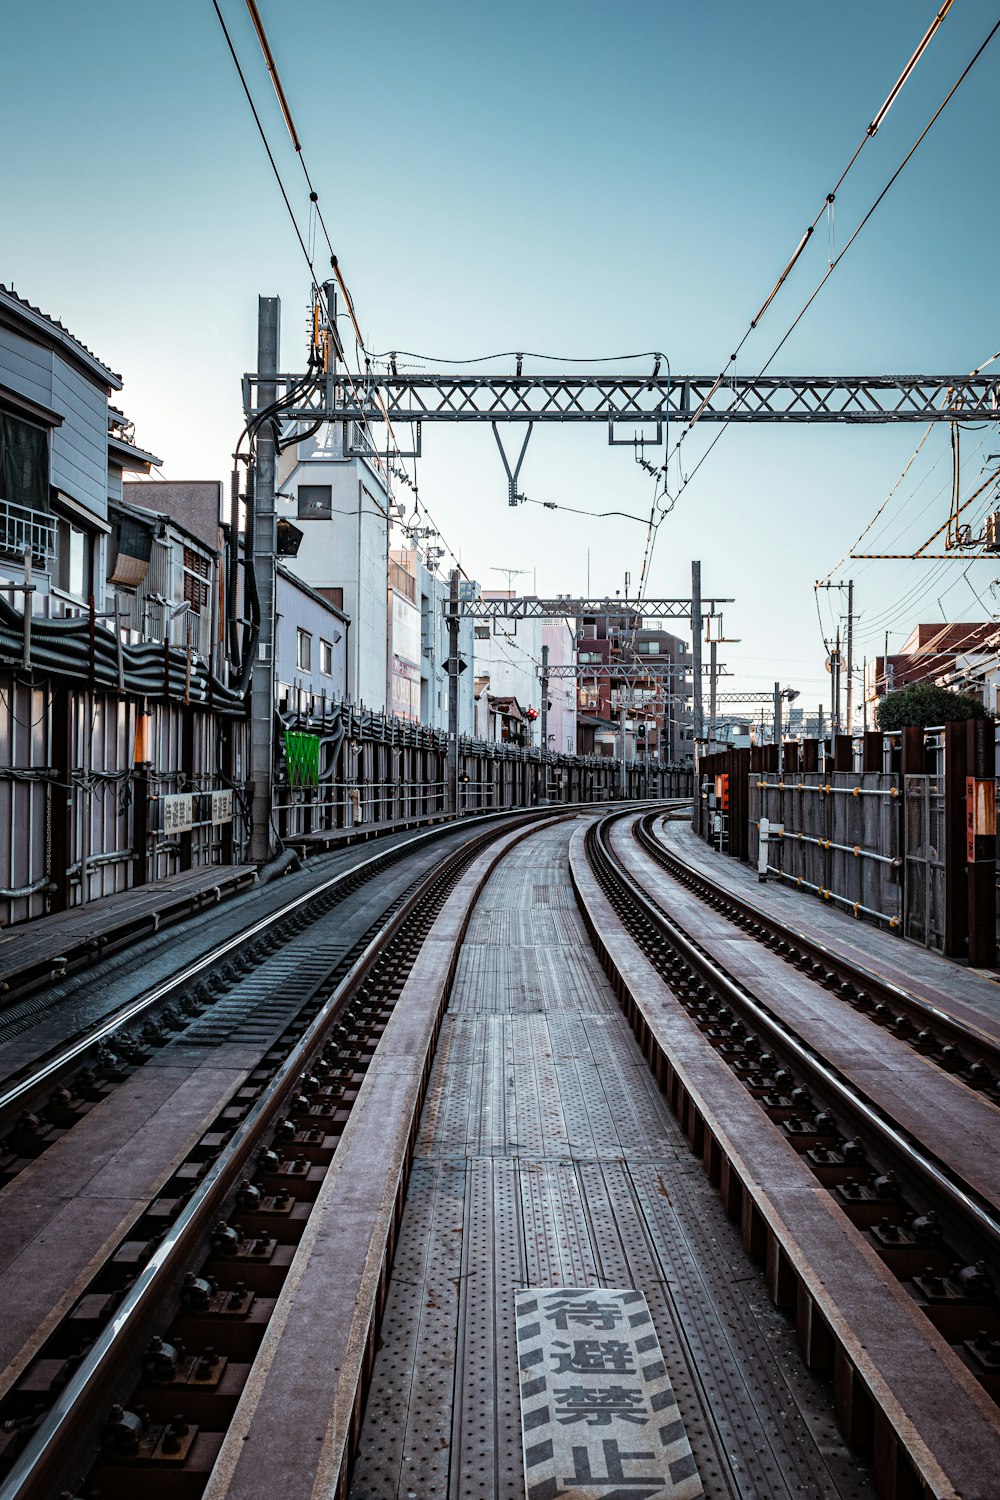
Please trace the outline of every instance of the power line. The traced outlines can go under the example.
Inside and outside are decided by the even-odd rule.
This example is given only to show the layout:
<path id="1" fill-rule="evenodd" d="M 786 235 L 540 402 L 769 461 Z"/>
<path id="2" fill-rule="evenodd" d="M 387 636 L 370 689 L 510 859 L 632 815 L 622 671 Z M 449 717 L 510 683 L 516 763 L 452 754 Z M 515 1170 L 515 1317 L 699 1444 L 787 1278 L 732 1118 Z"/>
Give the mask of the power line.
<path id="1" fill-rule="evenodd" d="M 525 495 L 521 497 L 524 502 L 534 504 L 550 510 L 559 510 L 598 519 L 617 517 L 634 520 L 646 525 L 646 518 L 618 510 L 599 512 L 573 507 L 552 501 L 542 501 Z"/>
<path id="2" fill-rule="evenodd" d="M 830 261 L 828 268 L 783 335 L 758 373 L 758 379 L 766 372 L 836 269 L 880 205 L 1000 28 L 1000 21 L 996 21 L 966 66 L 959 77 L 875 199 L 839 253 Z M 671 509 L 731 424 L 727 418 L 693 469 L 685 476 L 679 489 L 671 498 Z M 919 54 L 929 41 L 951 5 L 943 7 L 911 62 L 914 67 Z M 677 441 L 669 457 L 674 456 L 705 406 L 704 401 Z M 909 64 L 888 99 L 884 110 L 893 102 L 912 70 Z M 717 389 L 730 366 L 728 364 L 713 389 Z M 734 412 L 745 397 L 740 397 L 734 405 Z"/>
<path id="3" fill-rule="evenodd" d="M 621 354 L 602 357 L 576 357 L 522 350 L 512 350 L 464 358 L 447 358 L 402 350 L 391 350 L 369 356 L 374 360 L 382 362 L 391 361 L 401 356 L 419 361 L 422 365 L 438 366 L 442 365 L 463 366 L 485 363 L 502 359 L 532 359 L 576 365 L 616 363 L 647 359 L 665 363 L 667 358 L 663 352 L 655 350 L 629 354 Z"/>
<path id="4" fill-rule="evenodd" d="M 916 49 L 865 132 L 860 142 L 815 216 L 806 229 L 773 287 L 746 329 L 702 404 L 692 416 L 677 442 L 674 451 L 678 450 L 723 381 L 748 340 L 783 287 L 825 213 L 831 214 L 836 195 L 857 161 L 866 145 L 876 134 L 893 104 L 908 80 L 951 7 L 953 0 L 946 0 L 939 9 Z"/>
<path id="5" fill-rule="evenodd" d="M 271 148 L 262 122 L 254 101 L 230 33 L 217 0 L 211 0 L 217 17 L 263 144 L 287 211 L 314 283 L 318 281 L 313 263 Z"/>
<path id="6" fill-rule="evenodd" d="M 315 214 L 324 236 L 330 256 L 330 264 L 346 305 L 360 353 L 369 358 L 348 285 L 339 264 L 306 160 L 290 106 L 256 1 L 247 0 L 248 10 L 293 148 L 300 163 L 309 193 L 310 212 Z M 233 41 L 217 0 L 211 0 L 287 210 L 315 286 L 320 283 L 313 260 L 295 214 Z M 356 377 L 348 366 L 338 331 L 334 325 L 331 331 L 338 352 L 344 360 L 345 374 L 357 395 Z M 456 554 L 439 532 L 449 553 L 462 571 Z M 383 406 L 387 430 L 395 444 L 395 435 Z M 377 466 L 381 466 L 381 460 L 373 442 L 372 449 Z M 392 493 L 387 463 L 386 489 Z M 397 443 L 394 455 L 404 462 Z M 371 433 L 367 417 L 363 425 Z"/>

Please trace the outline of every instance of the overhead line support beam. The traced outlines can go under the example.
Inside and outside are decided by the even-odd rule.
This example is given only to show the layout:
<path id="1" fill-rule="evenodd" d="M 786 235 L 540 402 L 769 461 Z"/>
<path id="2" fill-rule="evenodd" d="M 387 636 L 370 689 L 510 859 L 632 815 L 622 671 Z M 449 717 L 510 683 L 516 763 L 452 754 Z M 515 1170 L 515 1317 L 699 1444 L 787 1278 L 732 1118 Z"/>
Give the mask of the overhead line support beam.
<path id="1" fill-rule="evenodd" d="M 286 417 L 301 421 L 426 422 L 686 423 L 697 415 L 698 422 L 862 424 L 991 421 L 1000 419 L 1000 375 L 955 375 L 731 376 L 720 384 L 715 376 L 561 375 L 378 374 L 369 372 L 345 383 L 331 381 L 287 409 Z M 262 405 L 258 389 L 262 375 L 244 376 L 244 406 L 250 416 Z M 278 395 L 286 394 L 302 376 L 286 374 L 277 376 Z"/>

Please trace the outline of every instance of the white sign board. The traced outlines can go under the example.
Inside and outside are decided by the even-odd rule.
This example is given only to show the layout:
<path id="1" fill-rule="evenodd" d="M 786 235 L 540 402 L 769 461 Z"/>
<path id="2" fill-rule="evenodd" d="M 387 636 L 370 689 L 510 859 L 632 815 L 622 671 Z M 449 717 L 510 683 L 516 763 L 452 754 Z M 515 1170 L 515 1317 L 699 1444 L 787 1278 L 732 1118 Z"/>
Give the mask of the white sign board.
<path id="1" fill-rule="evenodd" d="M 627 1496 L 631 1500 L 698 1500 L 704 1493 L 644 1295 L 632 1289 L 535 1288 L 515 1293 L 515 1302 L 526 1500 L 609 1500 L 609 1496 Z"/>
<path id="2" fill-rule="evenodd" d="M 211 823 L 216 826 L 231 822 L 233 817 L 233 794 L 231 790 L 213 791 L 211 795 Z"/>
<path id="3" fill-rule="evenodd" d="M 163 797 L 163 833 L 168 834 L 178 834 L 192 831 L 193 822 L 193 793 L 167 795 Z"/>

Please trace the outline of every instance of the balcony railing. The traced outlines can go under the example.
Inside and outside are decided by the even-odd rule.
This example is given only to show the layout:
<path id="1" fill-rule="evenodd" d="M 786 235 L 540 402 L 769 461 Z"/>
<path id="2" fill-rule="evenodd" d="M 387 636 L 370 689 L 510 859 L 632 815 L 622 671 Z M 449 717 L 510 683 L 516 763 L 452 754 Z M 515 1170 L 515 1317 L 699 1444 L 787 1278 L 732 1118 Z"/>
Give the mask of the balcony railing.
<path id="1" fill-rule="evenodd" d="M 33 562 L 43 565 L 56 556 L 56 519 L 51 514 L 26 507 L 5 499 L 0 499 L 0 551 L 22 557 L 29 551 Z"/>

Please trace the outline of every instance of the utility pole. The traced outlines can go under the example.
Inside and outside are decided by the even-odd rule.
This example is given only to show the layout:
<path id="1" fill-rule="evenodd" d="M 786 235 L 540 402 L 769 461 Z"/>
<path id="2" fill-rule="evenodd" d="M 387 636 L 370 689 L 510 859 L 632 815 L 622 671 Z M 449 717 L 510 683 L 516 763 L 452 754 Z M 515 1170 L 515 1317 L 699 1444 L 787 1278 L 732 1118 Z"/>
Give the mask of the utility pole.
<path id="1" fill-rule="evenodd" d="M 549 682 L 548 667 L 549 647 L 545 644 L 541 645 L 541 674 L 540 733 L 542 757 L 542 795 L 539 801 L 548 803 L 548 702 Z"/>
<path id="2" fill-rule="evenodd" d="M 782 700 L 780 682 L 774 682 L 774 741 L 778 748 L 777 753 L 779 771 L 783 770 L 783 745 L 782 722 Z"/>
<path id="3" fill-rule="evenodd" d="M 854 603 L 854 583 L 852 578 L 847 584 L 848 592 L 848 603 L 846 645 L 846 662 L 847 674 L 846 697 L 846 727 L 848 736 L 852 735 L 853 721 L 853 625 Z"/>
<path id="4" fill-rule="evenodd" d="M 620 794 L 624 799 L 627 795 L 627 774 L 626 753 L 627 745 L 626 722 L 626 690 L 623 686 L 620 690 L 621 694 L 620 709 Z"/>
<path id="5" fill-rule="evenodd" d="M 449 646 L 448 675 L 448 738 L 447 761 L 449 810 L 457 814 L 459 810 L 459 626 L 459 571 L 452 568 L 450 576 L 448 626 Z"/>
<path id="6" fill-rule="evenodd" d="M 702 645 L 701 572 L 700 561 L 692 561 L 691 626 L 692 636 L 693 700 L 693 734 L 695 763 L 697 767 L 697 745 L 703 736 L 703 709 L 701 673 L 702 665 Z"/>
<path id="7" fill-rule="evenodd" d="M 717 639 L 712 638 L 710 642 L 710 682 L 709 705 L 709 752 L 716 750 L 717 694 Z"/>
<path id="8" fill-rule="evenodd" d="M 844 581 L 816 583 L 816 589 L 847 589 L 848 601 L 846 627 L 846 730 L 850 736 L 853 726 L 853 669 L 854 581 L 851 579 Z M 834 736 L 841 730 L 841 670 L 842 666 L 840 645 L 841 633 L 838 625 L 835 651 L 830 658 L 832 681 L 832 714 L 831 729 Z"/>
<path id="9" fill-rule="evenodd" d="M 277 521 L 275 506 L 276 435 L 274 422 L 268 418 L 257 429 L 255 449 L 254 519 L 252 556 L 244 562 L 253 568 L 259 601 L 260 619 L 256 656 L 251 675 L 250 779 L 252 784 L 250 858 L 258 864 L 268 861 L 272 847 L 271 825 L 274 783 L 274 655 Z M 258 397 L 261 410 L 270 406 L 278 396 L 275 380 L 279 367 L 280 301 L 277 297 L 258 297 Z"/>

